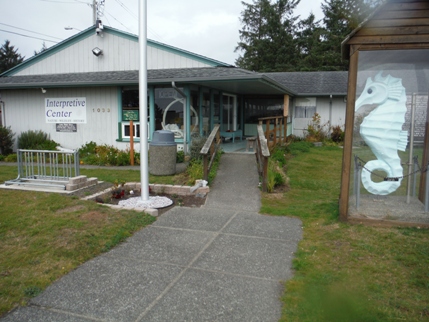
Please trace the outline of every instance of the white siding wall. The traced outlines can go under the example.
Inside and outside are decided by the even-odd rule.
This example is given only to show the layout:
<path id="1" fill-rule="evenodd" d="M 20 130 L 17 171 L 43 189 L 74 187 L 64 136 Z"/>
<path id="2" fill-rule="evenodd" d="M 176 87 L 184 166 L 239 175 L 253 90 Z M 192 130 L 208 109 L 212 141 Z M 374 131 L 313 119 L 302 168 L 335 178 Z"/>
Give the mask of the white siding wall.
<path id="1" fill-rule="evenodd" d="M 331 123 L 324 128 L 328 129 L 332 126 L 340 125 L 344 130 L 345 118 L 346 104 L 343 97 L 332 97 L 332 109 L 330 113 L 330 97 L 317 97 L 316 102 L 316 111 L 321 117 L 321 126 L 329 122 Z M 293 123 L 294 133 L 292 134 L 303 137 L 304 133 L 303 129 L 306 129 L 308 125 L 312 120 L 311 118 L 306 119 L 302 118 L 294 118 Z"/>
<path id="2" fill-rule="evenodd" d="M 87 88 L 65 89 L 48 89 L 47 94 L 42 94 L 40 90 L 16 90 L 2 91 L 2 99 L 5 103 L 6 115 L 6 125 L 11 127 L 17 138 L 21 132 L 32 130 L 41 130 L 50 134 L 51 139 L 59 143 L 64 147 L 74 149 L 78 148 L 87 142 L 94 141 L 99 144 L 106 144 L 113 145 L 121 149 L 126 149 L 126 143 L 116 142 L 118 135 L 118 93 L 116 87 L 107 87 L 103 88 Z M 45 98 L 61 98 L 64 97 L 86 97 L 87 107 L 87 124 L 77 124 L 77 132 L 73 133 L 62 133 L 56 132 L 55 124 L 49 124 L 45 122 L 45 110 L 44 106 Z M 99 113 L 97 109 L 101 109 Z"/>
<path id="3" fill-rule="evenodd" d="M 16 75 L 31 75 L 86 72 L 113 71 L 134 70 L 138 70 L 139 66 L 139 46 L 138 42 L 115 34 L 104 33 L 103 37 L 97 36 L 94 34 L 48 57 L 40 61 L 17 73 Z M 184 68 L 199 67 L 207 67 L 209 65 L 184 56 L 170 52 L 170 51 L 148 46 L 148 69 Z M 95 46 L 103 50 L 103 55 L 97 57 L 91 52 Z"/>

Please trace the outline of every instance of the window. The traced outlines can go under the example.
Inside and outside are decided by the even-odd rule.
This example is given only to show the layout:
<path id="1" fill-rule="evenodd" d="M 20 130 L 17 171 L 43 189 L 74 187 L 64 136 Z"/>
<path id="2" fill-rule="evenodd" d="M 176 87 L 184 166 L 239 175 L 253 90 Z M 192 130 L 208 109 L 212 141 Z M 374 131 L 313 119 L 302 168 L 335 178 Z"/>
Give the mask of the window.
<path id="1" fill-rule="evenodd" d="M 295 110 L 295 118 L 312 118 L 313 116 L 316 112 L 316 98 L 298 98 L 296 99 Z"/>

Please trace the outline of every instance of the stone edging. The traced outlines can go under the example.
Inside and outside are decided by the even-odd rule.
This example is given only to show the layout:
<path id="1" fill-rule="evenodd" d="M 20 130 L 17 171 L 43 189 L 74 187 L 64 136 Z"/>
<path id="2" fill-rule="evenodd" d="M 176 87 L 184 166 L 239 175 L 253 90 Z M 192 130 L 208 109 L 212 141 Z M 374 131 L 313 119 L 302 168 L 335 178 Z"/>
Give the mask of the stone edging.
<path id="1" fill-rule="evenodd" d="M 156 193 L 160 194 L 164 193 L 169 194 L 176 194 L 181 196 L 199 194 L 207 194 L 210 190 L 208 186 L 198 188 L 192 192 L 190 186 L 172 185 L 153 184 L 149 184 L 150 190 Z M 150 208 L 140 208 L 124 207 L 117 205 L 105 204 L 101 204 L 115 209 L 120 209 L 133 210 L 146 213 L 153 216 L 158 216 L 158 210 Z M 90 200 L 103 195 L 110 193 L 113 189 L 109 188 L 98 193 L 88 196 L 81 198 L 83 200 Z M 140 190 L 141 184 L 136 182 L 132 183 L 125 183 L 124 187 L 130 190 Z M 197 179 L 197 185 L 199 182 Z"/>

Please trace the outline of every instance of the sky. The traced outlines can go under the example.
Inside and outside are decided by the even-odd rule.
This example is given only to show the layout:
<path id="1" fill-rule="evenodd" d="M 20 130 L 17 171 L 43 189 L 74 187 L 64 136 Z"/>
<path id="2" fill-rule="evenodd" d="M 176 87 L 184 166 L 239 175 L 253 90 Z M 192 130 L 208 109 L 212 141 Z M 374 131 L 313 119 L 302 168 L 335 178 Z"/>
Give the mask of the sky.
<path id="1" fill-rule="evenodd" d="M 240 0 L 147 0 L 147 38 L 230 64 L 235 64 L 235 60 L 239 57 L 239 53 L 234 51 L 239 41 L 239 31 L 242 26 L 240 21 L 241 13 L 244 8 Z M 89 27 L 93 24 L 92 0 L 0 0 L 0 10 L 2 17 L 0 21 L 0 36 L 1 46 L 7 40 L 27 59 L 34 55 L 35 50 L 39 51 L 42 47 L 44 42 L 48 48 Z M 104 13 L 101 19 L 105 25 L 134 34 L 138 36 L 138 6 L 139 0 L 105 0 Z M 294 13 L 304 19 L 312 12 L 318 20 L 323 18 L 321 7 L 322 0 L 301 0 Z M 253 0 L 244 0 L 248 3 L 253 3 Z M 72 27 L 72 30 L 65 30 L 65 27 Z"/>

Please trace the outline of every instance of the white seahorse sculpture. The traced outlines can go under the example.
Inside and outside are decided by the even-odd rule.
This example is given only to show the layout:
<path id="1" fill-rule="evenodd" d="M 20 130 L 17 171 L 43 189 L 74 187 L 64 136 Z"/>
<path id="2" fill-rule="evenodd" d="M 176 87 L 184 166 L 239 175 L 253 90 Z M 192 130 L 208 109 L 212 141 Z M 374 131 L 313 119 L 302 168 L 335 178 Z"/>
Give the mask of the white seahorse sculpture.
<path id="1" fill-rule="evenodd" d="M 402 84 L 402 79 L 393 77 L 390 75 L 383 77 L 380 71 L 373 80 L 369 77 L 362 93 L 355 103 L 355 112 L 361 107 L 368 104 L 374 104 L 379 105 L 365 117 L 360 127 L 360 133 L 365 142 L 371 149 L 377 159 L 367 162 L 361 175 L 362 183 L 368 192 L 378 195 L 387 195 L 397 190 L 401 183 L 403 174 L 403 170 L 400 159 L 398 155 L 398 150 L 405 151 L 408 140 L 408 135 L 407 131 L 403 131 L 402 127 L 405 121 L 406 105 L 406 94 L 405 89 Z M 380 170 L 386 172 L 388 180 L 377 182 L 372 181 L 371 176 L 371 171 Z"/>

